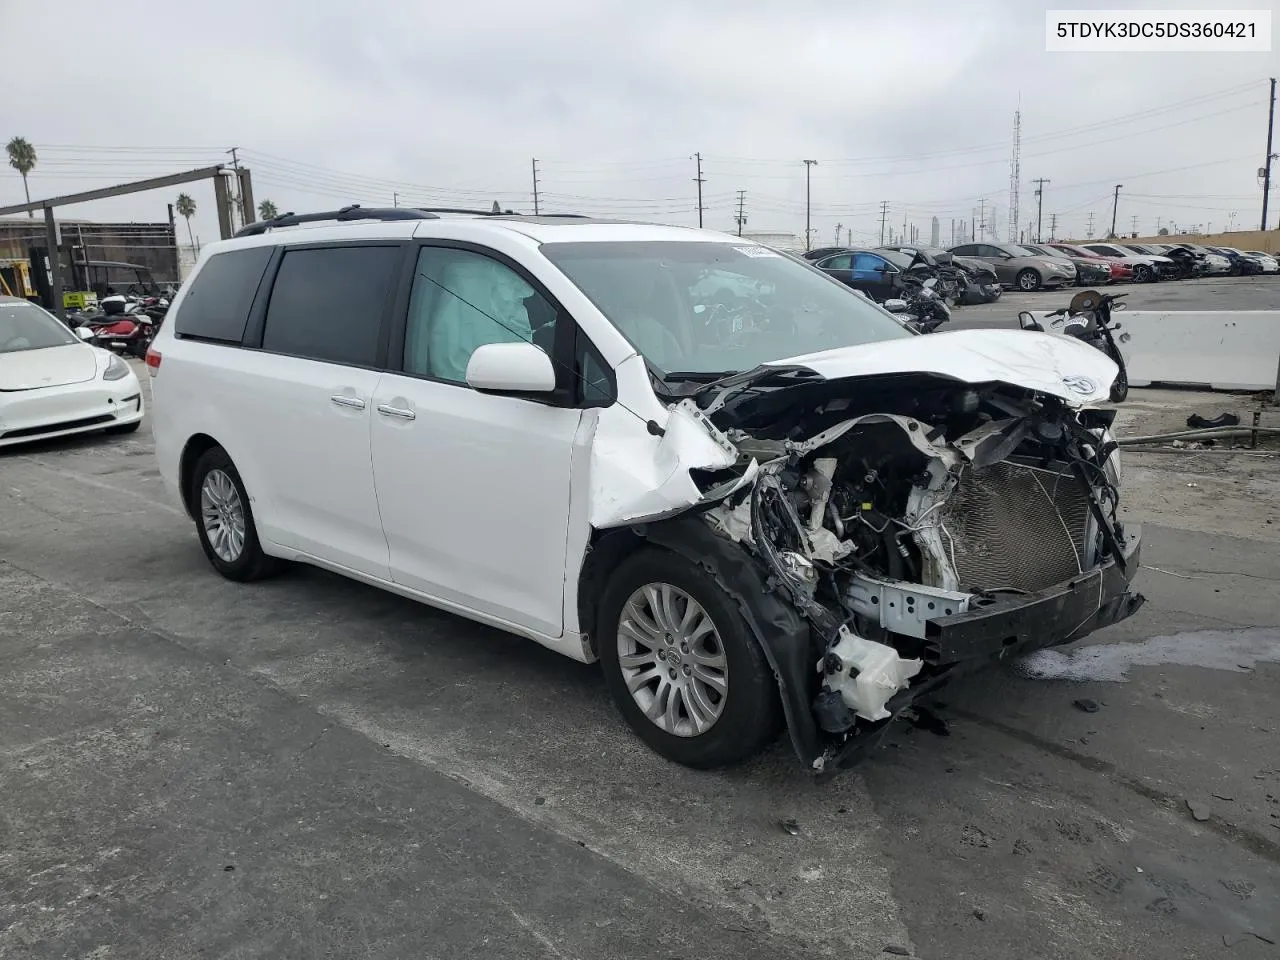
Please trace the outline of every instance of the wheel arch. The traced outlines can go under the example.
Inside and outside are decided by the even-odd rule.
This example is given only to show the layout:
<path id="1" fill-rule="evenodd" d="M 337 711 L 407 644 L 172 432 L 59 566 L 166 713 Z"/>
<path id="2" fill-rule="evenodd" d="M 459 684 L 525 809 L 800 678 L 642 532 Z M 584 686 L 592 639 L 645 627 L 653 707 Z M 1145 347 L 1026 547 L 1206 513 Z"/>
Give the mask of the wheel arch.
<path id="1" fill-rule="evenodd" d="M 696 516 L 684 515 L 671 519 L 593 534 L 579 578 L 578 607 L 581 631 L 588 636 L 593 652 L 598 652 L 599 633 L 598 614 L 599 598 L 610 576 L 626 558 L 639 550 L 656 548 L 679 555 L 709 573 L 736 605 L 753 637 L 763 651 L 774 676 L 790 740 L 799 759 L 810 766 L 822 755 L 818 731 L 811 709 L 809 683 L 815 662 L 809 625 L 802 615 L 768 584 L 768 575 L 761 564 L 740 545 L 717 534 Z"/>
<path id="2" fill-rule="evenodd" d="M 187 514 L 193 521 L 197 519 L 194 505 L 191 500 L 191 484 L 196 464 L 208 450 L 224 446 L 209 434 L 198 433 L 188 438 L 180 456 L 178 477 L 180 494 Z"/>

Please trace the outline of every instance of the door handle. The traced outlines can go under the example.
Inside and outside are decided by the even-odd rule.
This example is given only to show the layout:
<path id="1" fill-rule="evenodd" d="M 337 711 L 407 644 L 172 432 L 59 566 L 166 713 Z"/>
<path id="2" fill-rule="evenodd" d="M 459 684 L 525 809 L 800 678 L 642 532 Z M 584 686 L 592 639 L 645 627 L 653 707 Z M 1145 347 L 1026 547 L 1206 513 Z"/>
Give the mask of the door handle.
<path id="1" fill-rule="evenodd" d="M 363 410 L 366 405 L 364 400 L 358 397 L 346 395 L 333 395 L 330 399 L 334 404 L 355 409 Z"/>
<path id="2" fill-rule="evenodd" d="M 406 420 L 416 420 L 416 414 L 411 410 L 392 406 L 384 404 L 379 404 L 376 408 L 379 413 L 387 416 L 394 417 Z"/>

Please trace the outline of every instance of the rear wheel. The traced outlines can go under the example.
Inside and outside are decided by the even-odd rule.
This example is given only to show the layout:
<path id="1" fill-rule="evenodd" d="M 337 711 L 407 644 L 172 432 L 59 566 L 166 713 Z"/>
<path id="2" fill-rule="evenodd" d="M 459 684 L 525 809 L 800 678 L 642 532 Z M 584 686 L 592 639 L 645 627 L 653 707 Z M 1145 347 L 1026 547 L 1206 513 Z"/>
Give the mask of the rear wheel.
<path id="1" fill-rule="evenodd" d="M 1042 284 L 1042 280 L 1039 272 L 1031 268 L 1026 268 L 1017 274 L 1016 283 L 1020 290 L 1028 292 L 1038 290 Z"/>
<path id="2" fill-rule="evenodd" d="M 219 573 L 231 580 L 245 582 L 263 578 L 278 571 L 282 562 L 263 553 L 256 531 L 249 498 L 239 474 L 229 456 L 221 447 L 213 447 L 200 456 L 192 475 L 189 501 L 195 509 L 198 538 L 210 562 Z"/>
<path id="3" fill-rule="evenodd" d="M 734 603 L 709 573 L 678 554 L 648 548 L 631 556 L 620 565 L 603 593 L 599 612 L 600 658 L 608 688 L 628 724 L 645 743 L 665 758 L 690 767 L 706 769 L 730 765 L 756 753 L 781 730 L 779 697 L 771 668 Z"/>

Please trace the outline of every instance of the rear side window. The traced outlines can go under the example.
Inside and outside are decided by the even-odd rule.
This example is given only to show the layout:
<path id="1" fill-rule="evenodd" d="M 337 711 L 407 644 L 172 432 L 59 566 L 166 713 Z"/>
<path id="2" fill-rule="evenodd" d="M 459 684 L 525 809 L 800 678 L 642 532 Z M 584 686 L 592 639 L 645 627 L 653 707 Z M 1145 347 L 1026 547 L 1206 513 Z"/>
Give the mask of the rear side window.
<path id="1" fill-rule="evenodd" d="M 239 344 L 243 337 L 253 300 L 273 250 L 268 245 L 214 254 L 191 280 L 176 316 L 174 330 L 177 335 L 212 341 Z"/>
<path id="2" fill-rule="evenodd" d="M 388 295 L 401 254 L 399 246 L 358 246 L 286 250 L 277 274 L 266 313 L 262 345 L 263 350 L 312 359 L 363 366 L 375 366 L 378 361 L 378 346 Z"/>

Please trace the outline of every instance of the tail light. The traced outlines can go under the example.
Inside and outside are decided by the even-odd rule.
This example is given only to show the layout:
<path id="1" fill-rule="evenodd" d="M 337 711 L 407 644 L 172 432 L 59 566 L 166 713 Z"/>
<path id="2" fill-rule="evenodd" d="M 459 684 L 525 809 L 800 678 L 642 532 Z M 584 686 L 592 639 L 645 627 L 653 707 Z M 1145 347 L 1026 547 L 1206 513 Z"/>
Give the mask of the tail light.
<path id="1" fill-rule="evenodd" d="M 151 378 L 156 376 L 161 365 L 161 353 L 153 348 L 149 348 L 146 352 L 145 357 L 145 363 Z"/>

